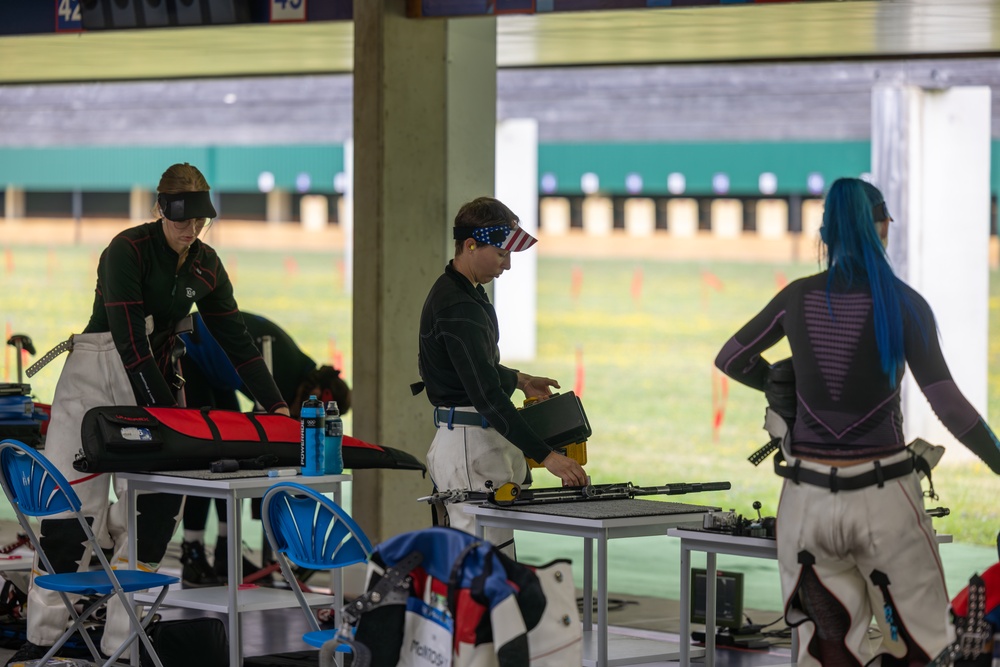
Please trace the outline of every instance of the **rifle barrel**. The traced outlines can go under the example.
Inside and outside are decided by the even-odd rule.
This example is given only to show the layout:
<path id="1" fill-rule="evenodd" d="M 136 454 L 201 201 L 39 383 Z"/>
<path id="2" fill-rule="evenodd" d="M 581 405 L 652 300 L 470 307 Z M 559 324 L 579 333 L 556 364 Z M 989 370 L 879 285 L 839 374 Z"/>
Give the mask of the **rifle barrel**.
<path id="1" fill-rule="evenodd" d="M 675 495 L 700 492 L 729 490 L 731 487 L 731 483 L 727 481 L 721 482 L 689 483 L 679 483 L 667 484 L 662 486 L 646 487 L 633 487 L 633 495 Z"/>

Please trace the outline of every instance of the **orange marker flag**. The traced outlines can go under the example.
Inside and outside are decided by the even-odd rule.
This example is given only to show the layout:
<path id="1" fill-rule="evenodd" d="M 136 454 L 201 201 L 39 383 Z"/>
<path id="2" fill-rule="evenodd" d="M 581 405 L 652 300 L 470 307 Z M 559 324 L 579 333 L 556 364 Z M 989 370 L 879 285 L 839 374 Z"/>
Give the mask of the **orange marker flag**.
<path id="1" fill-rule="evenodd" d="M 701 270 L 701 298 L 703 310 L 707 310 L 709 294 L 709 290 L 712 290 L 721 292 L 723 289 L 723 283 L 716 275 L 711 272 L 706 270 Z"/>
<path id="2" fill-rule="evenodd" d="M 583 362 L 583 347 L 578 345 L 576 349 L 576 370 L 574 392 L 577 396 L 582 399 L 584 389 L 585 377 L 585 372 Z"/>
<path id="3" fill-rule="evenodd" d="M 574 303 L 578 300 L 582 289 L 583 275 L 582 269 L 579 265 L 572 268 L 571 281 L 571 297 Z"/>
<path id="4" fill-rule="evenodd" d="M 724 419 L 725 410 L 728 397 L 728 377 L 720 372 L 713 365 L 712 372 L 712 427 L 713 441 L 718 441 L 719 435 Z"/>
<path id="5" fill-rule="evenodd" d="M 6 341 L 12 337 L 12 324 L 8 321 L 5 328 L 5 334 L 3 342 L 5 346 L 4 365 L 4 381 L 9 383 L 10 377 L 10 362 L 11 364 L 10 355 L 13 348 L 10 346 L 6 345 Z"/>
<path id="6" fill-rule="evenodd" d="M 786 287 L 788 283 L 787 277 L 785 275 L 783 271 L 777 271 L 775 275 L 775 280 L 778 292 Z"/>
<path id="7" fill-rule="evenodd" d="M 642 266 L 637 266 L 634 271 L 631 286 L 631 295 L 635 304 L 638 305 L 641 299 L 644 279 L 644 274 Z"/>
<path id="8" fill-rule="evenodd" d="M 332 364 L 335 369 L 342 370 L 343 368 L 343 353 L 338 348 L 334 337 L 330 336 L 328 339 L 328 355 L 331 360 Z"/>
<path id="9" fill-rule="evenodd" d="M 724 286 L 722 281 L 713 273 L 704 269 L 701 274 L 703 285 L 716 291 L 723 291 Z"/>

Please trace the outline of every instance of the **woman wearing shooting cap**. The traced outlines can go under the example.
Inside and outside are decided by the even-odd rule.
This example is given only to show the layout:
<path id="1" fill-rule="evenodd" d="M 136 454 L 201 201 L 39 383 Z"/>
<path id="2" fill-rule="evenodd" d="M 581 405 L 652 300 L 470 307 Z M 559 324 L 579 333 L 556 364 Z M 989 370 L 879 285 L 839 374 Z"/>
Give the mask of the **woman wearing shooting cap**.
<path id="1" fill-rule="evenodd" d="M 953 381 L 939 344 L 934 316 L 925 299 L 895 276 L 884 252 L 891 219 L 880 190 L 857 178 L 835 180 L 826 198 L 821 237 L 827 254 L 827 270 L 791 283 L 727 342 L 715 361 L 718 368 L 743 384 L 766 392 L 770 403 L 764 426 L 781 446 L 773 468 L 784 480 L 777 514 L 776 533 L 786 621 L 800 632 L 798 665 L 925 665 L 948 645 L 946 586 L 930 517 L 924 510 L 920 473 L 928 476 L 942 449 L 917 441 L 908 448 L 903 436 L 900 386 L 906 366 L 943 424 L 995 473 L 1000 473 L 1000 442 Z M 795 385 L 781 394 L 791 399 L 784 405 L 775 400 L 777 376 L 760 355 L 787 336 Z M 867 633 L 873 617 L 882 632 L 876 640 Z"/>
<path id="2" fill-rule="evenodd" d="M 509 398 L 517 388 L 527 397 L 546 398 L 559 383 L 549 378 L 532 376 L 500 365 L 498 320 L 483 286 L 511 268 L 511 253 L 529 249 L 537 240 L 518 226 L 519 218 L 497 199 L 481 197 L 462 206 L 454 222 L 455 255 L 431 289 L 421 313 L 418 364 L 422 383 L 414 384 L 414 393 L 426 388 L 438 429 L 427 456 L 428 469 L 436 489 L 485 491 L 487 480 L 496 488 L 508 482 L 524 484 L 528 475 L 525 455 L 540 462 L 566 485 L 579 486 L 586 484 L 586 473 L 579 463 L 551 449 L 526 423 Z M 443 507 L 447 516 L 437 518 L 467 532 L 474 532 L 474 521 L 458 503 Z M 487 528 L 484 537 L 513 556 L 513 531 Z"/>
<path id="3" fill-rule="evenodd" d="M 71 465 L 79 449 L 82 418 L 91 407 L 111 405 L 176 406 L 174 391 L 183 383 L 174 373 L 172 359 L 177 327 L 196 303 L 201 316 L 256 399 L 268 411 L 288 415 L 288 409 L 246 327 L 234 297 L 232 284 L 216 252 L 198 238 L 216 216 L 206 179 L 194 165 L 174 164 L 164 172 L 157 187 L 156 220 L 124 230 L 112 240 L 99 259 L 93 309 L 88 325 L 64 347 L 71 350 L 56 387 L 45 454 L 74 485 L 97 536 L 115 551 L 115 559 L 122 563 L 127 557 L 125 503 L 108 503 L 109 474 L 80 474 Z M 182 497 L 164 494 L 139 495 L 137 548 L 140 568 L 157 568 L 176 526 Z M 12 663 L 41 657 L 66 628 L 66 611 L 57 593 L 30 587 L 27 642 L 12 658 Z M 88 569 L 90 554 L 83 549 L 84 539 L 76 520 L 56 517 L 41 522 L 41 540 L 58 573 Z M 114 599 L 110 604 L 101 647 L 105 654 L 113 653 L 129 634 L 127 615 Z M 119 498 L 124 488 L 116 482 Z"/>

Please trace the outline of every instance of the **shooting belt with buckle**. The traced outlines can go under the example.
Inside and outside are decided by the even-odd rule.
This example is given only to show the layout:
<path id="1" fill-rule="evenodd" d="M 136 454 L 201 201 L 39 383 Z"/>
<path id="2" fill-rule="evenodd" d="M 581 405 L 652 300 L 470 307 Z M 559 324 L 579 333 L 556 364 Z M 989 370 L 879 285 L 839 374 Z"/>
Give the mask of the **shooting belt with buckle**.
<path id="1" fill-rule="evenodd" d="M 829 489 L 833 492 L 857 490 L 871 486 L 883 487 L 886 481 L 905 476 L 916 470 L 924 472 L 930 484 L 930 494 L 934 493 L 929 466 L 926 460 L 911 453 L 907 459 L 883 467 L 878 460 L 873 461 L 873 469 L 857 475 L 842 477 L 838 475 L 838 468 L 833 467 L 826 473 L 801 467 L 798 459 L 793 466 L 782 465 L 785 461 L 784 456 L 779 451 L 774 460 L 774 469 L 776 474 L 784 478 L 791 479 L 795 484 L 804 483 Z"/>
<path id="2" fill-rule="evenodd" d="M 30 378 L 62 353 L 73 349 L 73 336 L 71 335 L 68 339 L 58 344 L 50 350 L 37 361 L 26 369 L 25 375 Z"/>

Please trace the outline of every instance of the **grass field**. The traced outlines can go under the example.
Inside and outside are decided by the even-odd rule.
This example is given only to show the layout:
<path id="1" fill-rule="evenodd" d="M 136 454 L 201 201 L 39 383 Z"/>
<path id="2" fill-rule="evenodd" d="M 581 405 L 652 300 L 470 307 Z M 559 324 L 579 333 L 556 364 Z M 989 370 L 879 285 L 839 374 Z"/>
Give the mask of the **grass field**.
<path id="1" fill-rule="evenodd" d="M 730 382 L 719 429 L 713 428 L 717 406 L 723 397 L 724 384 L 711 363 L 722 343 L 786 281 L 817 271 L 817 263 L 788 264 L 712 263 L 598 259 L 576 261 L 542 258 L 539 263 L 538 325 L 539 354 L 536 362 L 520 364 L 526 371 L 555 377 L 572 390 L 580 359 L 584 370 L 583 399 L 595 433 L 588 444 L 589 470 L 595 483 L 629 481 L 646 486 L 671 482 L 730 480 L 732 492 L 699 496 L 697 500 L 750 512 L 753 500 L 761 500 L 765 514 L 774 514 L 780 482 L 766 467 L 754 469 L 745 458 L 767 439 L 761 428 L 764 404 L 762 395 Z M 220 251 L 235 283 L 241 308 L 269 316 L 289 331 L 307 353 L 319 360 L 341 359 L 347 379 L 352 382 L 351 302 L 343 289 L 341 257 L 337 254 L 296 251 Z M 1 313 L 10 330 L 31 335 L 40 354 L 86 323 L 90 312 L 99 247 L 13 246 L 3 249 Z M 952 516 L 935 521 L 939 531 L 953 533 L 959 542 L 994 545 L 998 529 L 995 478 L 979 463 L 950 464 L 946 459 L 934 476 L 941 504 L 952 508 Z M 989 419 L 996 424 L 1000 416 L 1000 344 L 991 338 Z M 64 356 L 30 381 L 38 401 L 50 401 Z M 992 295 L 990 305 L 992 330 L 1000 326 L 1000 301 Z M 7 346 L 3 369 L 7 380 L 14 380 L 13 350 Z M 991 274 L 991 295 L 1000 294 L 997 272 Z M 782 357 L 780 349 L 768 357 Z"/>

